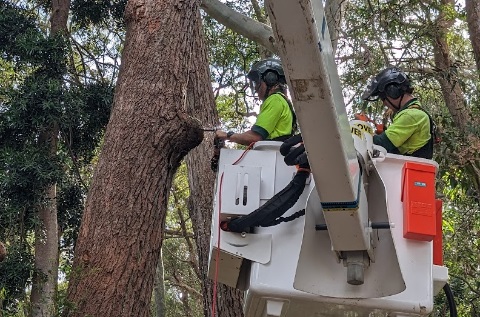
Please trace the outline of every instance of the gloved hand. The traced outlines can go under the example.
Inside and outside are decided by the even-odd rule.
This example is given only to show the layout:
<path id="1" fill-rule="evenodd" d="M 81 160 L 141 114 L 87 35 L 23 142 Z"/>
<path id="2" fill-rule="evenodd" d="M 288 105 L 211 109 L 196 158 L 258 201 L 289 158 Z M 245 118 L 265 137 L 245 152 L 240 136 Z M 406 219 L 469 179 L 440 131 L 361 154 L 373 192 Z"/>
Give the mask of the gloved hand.
<path id="1" fill-rule="evenodd" d="M 220 156 L 220 149 L 224 147 L 225 145 L 225 141 L 219 138 L 215 137 L 214 138 L 214 154 L 212 158 L 211 159 L 211 167 L 212 171 L 217 172 L 218 168 L 218 164 Z"/>
<path id="2" fill-rule="evenodd" d="M 354 114 L 354 118 L 357 120 L 359 120 L 372 123 L 375 127 L 375 134 L 380 134 L 384 132 L 385 128 L 384 124 L 378 124 L 373 120 L 367 116 L 364 112 L 362 112 Z"/>
<path id="3" fill-rule="evenodd" d="M 354 114 L 354 118 L 355 120 L 359 120 L 367 122 L 371 122 L 371 119 L 363 112 L 358 113 Z"/>
<path id="4" fill-rule="evenodd" d="M 375 134 L 377 134 L 378 135 L 383 133 L 385 129 L 385 128 L 384 124 L 378 124 L 374 123 L 375 127 Z"/>
<path id="5" fill-rule="evenodd" d="M 310 169 L 310 168 L 302 137 L 301 134 L 292 136 L 288 139 L 281 145 L 280 149 L 280 153 L 285 156 L 284 160 L 287 165 L 291 166 L 296 165 L 300 168 Z"/>

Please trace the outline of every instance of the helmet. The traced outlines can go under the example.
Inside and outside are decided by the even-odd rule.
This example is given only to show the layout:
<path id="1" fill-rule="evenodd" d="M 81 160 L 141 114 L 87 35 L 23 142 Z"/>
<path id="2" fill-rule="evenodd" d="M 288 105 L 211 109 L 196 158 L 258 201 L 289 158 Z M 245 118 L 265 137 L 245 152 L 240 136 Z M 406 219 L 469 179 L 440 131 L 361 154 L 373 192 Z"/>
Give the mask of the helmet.
<path id="1" fill-rule="evenodd" d="M 372 79 L 370 83 L 367 87 L 362 96 L 363 100 L 373 101 L 378 99 L 378 97 L 384 99 L 388 96 L 394 99 L 398 98 L 407 92 L 412 92 L 411 82 L 408 76 L 402 71 L 398 68 L 394 67 L 388 67 L 380 72 L 376 77 Z"/>
<path id="2" fill-rule="evenodd" d="M 259 83 L 260 81 L 264 81 L 268 86 L 272 86 L 279 82 L 286 83 L 285 76 L 280 60 L 272 58 L 268 58 L 254 63 L 251 69 L 247 75 L 248 79 L 255 83 Z"/>

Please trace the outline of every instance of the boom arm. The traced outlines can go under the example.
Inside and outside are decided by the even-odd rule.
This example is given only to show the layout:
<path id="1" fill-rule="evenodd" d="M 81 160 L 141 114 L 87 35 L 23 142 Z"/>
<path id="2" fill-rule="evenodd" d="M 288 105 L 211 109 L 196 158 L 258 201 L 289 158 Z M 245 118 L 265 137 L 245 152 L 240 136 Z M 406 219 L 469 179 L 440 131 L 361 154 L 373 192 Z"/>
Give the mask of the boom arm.
<path id="1" fill-rule="evenodd" d="M 343 99 L 340 82 L 335 64 L 325 17 L 322 4 L 312 7 L 311 0 L 274 0 L 266 2 L 284 68 L 291 88 L 293 101 L 316 187 L 323 211 L 333 249 L 338 252 L 339 258 L 346 260 L 348 271 L 348 282 L 352 284 L 362 284 L 364 280 L 363 268 L 367 266 L 372 255 L 368 218 L 368 206 L 364 187 L 362 182 L 361 171 L 353 141 Z"/>
<path id="2" fill-rule="evenodd" d="M 310 164 L 316 183 L 318 193 L 323 204 L 331 203 L 351 207 L 358 199 L 358 180 L 360 172 L 343 99 L 340 83 L 333 57 L 330 39 L 322 6 L 320 4 L 314 12 L 309 1 L 275 0 L 266 2 L 274 33 L 277 38 L 279 53 L 291 90 L 293 102 L 308 154 Z"/>

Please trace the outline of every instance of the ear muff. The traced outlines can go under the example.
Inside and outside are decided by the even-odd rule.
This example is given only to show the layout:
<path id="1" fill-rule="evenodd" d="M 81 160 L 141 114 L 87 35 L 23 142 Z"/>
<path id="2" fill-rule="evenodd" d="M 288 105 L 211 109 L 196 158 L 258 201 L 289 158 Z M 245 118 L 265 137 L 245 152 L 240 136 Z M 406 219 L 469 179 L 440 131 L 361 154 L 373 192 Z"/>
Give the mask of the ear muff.
<path id="1" fill-rule="evenodd" d="M 267 86 L 272 86 L 278 83 L 279 78 L 276 72 L 272 71 L 269 71 L 263 74 L 263 79 Z"/>
<path id="2" fill-rule="evenodd" d="M 385 92 L 387 96 L 393 99 L 397 99 L 398 98 L 404 94 L 404 90 L 397 86 L 398 85 L 391 84 L 389 85 L 387 85 L 385 89 Z"/>

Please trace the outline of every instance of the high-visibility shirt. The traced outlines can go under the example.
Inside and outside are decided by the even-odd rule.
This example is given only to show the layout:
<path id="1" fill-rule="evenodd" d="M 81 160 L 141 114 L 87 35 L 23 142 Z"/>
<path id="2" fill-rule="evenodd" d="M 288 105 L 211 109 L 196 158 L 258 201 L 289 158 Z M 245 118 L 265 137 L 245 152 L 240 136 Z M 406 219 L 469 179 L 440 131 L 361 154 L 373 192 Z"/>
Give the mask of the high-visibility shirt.
<path id="1" fill-rule="evenodd" d="M 396 152 L 403 155 L 411 154 L 418 150 L 430 141 L 431 137 L 430 126 L 430 120 L 428 114 L 424 111 L 420 109 L 420 103 L 415 99 L 413 99 L 402 107 L 398 113 L 394 117 L 392 123 L 385 132 L 378 136 L 374 136 L 374 143 L 382 146 L 386 148 L 388 152 L 392 153 Z"/>
<path id="2" fill-rule="evenodd" d="M 275 93 L 267 97 L 260 107 L 260 111 L 255 123 L 251 130 L 261 135 L 264 140 L 274 139 L 283 136 L 288 136 L 292 134 L 293 115 L 289 105 L 284 97 L 279 93 Z"/>

